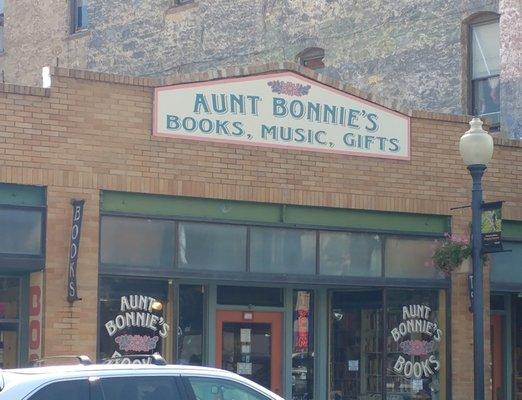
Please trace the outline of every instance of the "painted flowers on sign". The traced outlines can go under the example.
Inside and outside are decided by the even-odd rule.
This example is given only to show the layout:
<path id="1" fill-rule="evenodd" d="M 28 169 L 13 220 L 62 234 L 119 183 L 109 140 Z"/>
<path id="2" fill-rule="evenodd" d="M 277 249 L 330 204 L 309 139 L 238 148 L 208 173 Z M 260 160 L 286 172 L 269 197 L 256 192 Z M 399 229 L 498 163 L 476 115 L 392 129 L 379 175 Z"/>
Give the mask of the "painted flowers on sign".
<path id="1" fill-rule="evenodd" d="M 390 332 L 394 342 L 398 343 L 399 348 L 403 354 L 399 355 L 394 363 L 393 370 L 396 374 L 402 375 L 407 378 L 412 378 L 417 379 L 428 378 L 437 373 L 440 369 L 440 362 L 436 354 L 437 344 L 442 340 L 442 331 L 439 327 L 436 321 L 432 321 L 432 309 L 426 305 L 414 304 L 402 307 L 402 321 L 395 327 Z M 425 338 L 431 338 L 431 341 L 418 339 L 418 337 Z"/>
<path id="2" fill-rule="evenodd" d="M 159 339 L 158 335 L 152 337 L 144 335 L 122 335 L 115 338 L 115 342 L 119 345 L 120 350 L 124 351 L 141 352 L 148 352 L 155 349 Z"/>
<path id="3" fill-rule="evenodd" d="M 104 324 L 105 329 L 109 338 L 113 338 L 114 343 L 118 346 L 111 358 L 123 359 L 120 362 L 127 363 L 131 363 L 130 359 L 125 356 L 129 354 L 151 354 L 155 352 L 161 351 L 161 339 L 168 337 L 169 327 L 162 313 L 163 306 L 161 302 L 154 298 L 149 296 L 133 294 L 135 295 L 121 296 L 119 307 L 115 316 Z M 140 362 L 145 361 L 138 358 L 131 361 L 133 362 Z"/>
<path id="4" fill-rule="evenodd" d="M 413 355 L 417 356 L 426 355 L 434 351 L 435 347 L 435 341 L 415 340 L 408 340 L 400 343 L 400 348 L 402 352 L 409 355 Z"/>
<path id="5" fill-rule="evenodd" d="M 284 81 L 276 80 L 274 81 L 270 81 L 266 84 L 272 88 L 272 92 L 279 94 L 283 94 L 291 96 L 298 96 L 298 97 L 307 95 L 312 85 L 304 85 L 296 83 Z"/>

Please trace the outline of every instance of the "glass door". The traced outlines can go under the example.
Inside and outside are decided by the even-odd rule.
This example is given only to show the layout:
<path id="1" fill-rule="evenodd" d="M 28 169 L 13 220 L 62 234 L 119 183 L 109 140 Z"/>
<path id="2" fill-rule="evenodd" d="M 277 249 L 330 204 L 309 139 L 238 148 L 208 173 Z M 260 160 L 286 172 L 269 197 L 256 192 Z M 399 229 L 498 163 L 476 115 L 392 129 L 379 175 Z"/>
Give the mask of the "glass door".
<path id="1" fill-rule="evenodd" d="M 277 312 L 227 311 L 218 311 L 217 316 L 216 339 L 216 363 L 217 367 L 240 374 L 277 393 L 282 393 L 281 381 L 282 327 L 282 313 Z"/>
<path id="2" fill-rule="evenodd" d="M 330 346 L 329 357 L 330 375 L 329 400 L 352 400 L 381 399 L 382 387 L 382 323 L 383 315 L 382 292 L 378 290 L 368 290 L 366 291 L 332 292 L 330 300 Z"/>

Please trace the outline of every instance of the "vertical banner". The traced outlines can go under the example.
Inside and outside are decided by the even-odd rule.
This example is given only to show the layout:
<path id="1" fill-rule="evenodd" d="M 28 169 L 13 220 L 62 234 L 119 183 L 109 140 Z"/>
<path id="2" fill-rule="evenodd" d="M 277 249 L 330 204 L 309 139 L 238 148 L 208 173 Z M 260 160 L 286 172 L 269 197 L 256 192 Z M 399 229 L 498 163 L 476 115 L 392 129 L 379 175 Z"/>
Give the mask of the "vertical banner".
<path id="1" fill-rule="evenodd" d="M 294 352 L 308 352 L 309 342 L 308 343 L 309 325 L 310 299 L 310 293 L 305 291 L 298 291 L 297 295 L 297 299 L 295 307 L 294 328 Z"/>
<path id="2" fill-rule="evenodd" d="M 80 243 L 81 229 L 83 214 L 84 200 L 72 200 L 73 213 L 71 235 L 70 247 L 68 263 L 67 299 L 71 303 L 81 299 L 78 297 L 77 284 L 77 263 Z"/>
<path id="3" fill-rule="evenodd" d="M 42 316 L 43 312 L 42 308 L 43 298 L 42 299 L 43 291 L 43 272 L 35 272 L 30 274 L 29 303 L 29 310 L 28 355 L 28 361 L 31 363 L 41 358 L 42 352 L 42 334 L 43 330 L 42 323 Z"/>
<path id="4" fill-rule="evenodd" d="M 483 203 L 481 207 L 482 212 L 481 223 L 482 251 L 484 253 L 502 252 L 503 249 L 501 237 L 502 223 L 502 216 L 501 212 L 502 206 L 502 201 L 499 202 Z"/>

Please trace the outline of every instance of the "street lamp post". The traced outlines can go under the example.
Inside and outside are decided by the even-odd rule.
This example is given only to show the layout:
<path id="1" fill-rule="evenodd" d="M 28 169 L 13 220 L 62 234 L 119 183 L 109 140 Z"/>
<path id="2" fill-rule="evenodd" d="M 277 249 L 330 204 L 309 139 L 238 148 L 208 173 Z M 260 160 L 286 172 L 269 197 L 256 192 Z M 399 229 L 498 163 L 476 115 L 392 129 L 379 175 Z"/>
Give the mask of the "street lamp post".
<path id="1" fill-rule="evenodd" d="M 474 400 L 484 400 L 485 395 L 484 376 L 484 322 L 483 318 L 484 310 L 483 277 L 481 228 L 481 216 L 482 194 L 481 180 L 493 153 L 493 139 L 487 132 L 482 129 L 482 121 L 475 117 L 470 122 L 470 129 L 461 137 L 459 145 L 460 153 L 471 174 L 473 182 L 472 191 L 472 262 L 473 284 L 473 302 L 472 306 L 473 314 L 474 375 Z"/>

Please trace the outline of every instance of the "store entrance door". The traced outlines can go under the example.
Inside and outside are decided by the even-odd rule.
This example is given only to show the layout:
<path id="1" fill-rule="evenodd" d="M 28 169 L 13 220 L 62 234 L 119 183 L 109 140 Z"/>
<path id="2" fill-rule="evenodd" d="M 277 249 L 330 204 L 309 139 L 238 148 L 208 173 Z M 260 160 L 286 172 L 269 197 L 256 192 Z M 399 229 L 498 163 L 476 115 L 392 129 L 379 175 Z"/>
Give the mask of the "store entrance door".
<path id="1" fill-rule="evenodd" d="M 217 311 L 216 326 L 216 366 L 242 375 L 279 394 L 282 393 L 281 377 L 282 373 L 282 312 L 227 311 Z"/>

